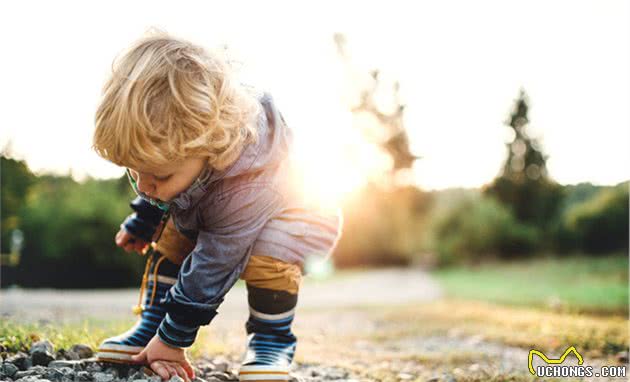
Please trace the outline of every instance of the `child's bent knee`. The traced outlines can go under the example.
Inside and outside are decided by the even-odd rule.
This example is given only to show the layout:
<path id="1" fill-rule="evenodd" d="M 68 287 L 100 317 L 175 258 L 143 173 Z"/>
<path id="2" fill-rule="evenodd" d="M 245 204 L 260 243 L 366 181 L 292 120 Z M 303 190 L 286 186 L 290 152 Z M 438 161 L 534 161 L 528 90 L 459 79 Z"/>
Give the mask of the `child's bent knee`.
<path id="1" fill-rule="evenodd" d="M 302 273 L 299 265 L 287 263 L 277 259 L 267 256 L 251 256 L 247 265 L 240 277 L 249 285 L 259 288 L 269 289 L 281 291 L 285 291 L 292 294 L 298 293 L 302 277 Z"/>

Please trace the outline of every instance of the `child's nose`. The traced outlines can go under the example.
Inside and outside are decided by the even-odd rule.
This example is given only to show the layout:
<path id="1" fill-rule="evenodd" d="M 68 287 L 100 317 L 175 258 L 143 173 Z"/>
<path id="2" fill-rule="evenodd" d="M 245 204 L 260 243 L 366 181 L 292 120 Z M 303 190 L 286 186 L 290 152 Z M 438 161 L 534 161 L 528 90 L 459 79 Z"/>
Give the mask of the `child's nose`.
<path id="1" fill-rule="evenodd" d="M 153 191 L 154 187 L 154 185 L 149 178 L 149 176 L 145 175 L 138 174 L 137 184 L 138 190 L 146 194 L 148 194 Z"/>

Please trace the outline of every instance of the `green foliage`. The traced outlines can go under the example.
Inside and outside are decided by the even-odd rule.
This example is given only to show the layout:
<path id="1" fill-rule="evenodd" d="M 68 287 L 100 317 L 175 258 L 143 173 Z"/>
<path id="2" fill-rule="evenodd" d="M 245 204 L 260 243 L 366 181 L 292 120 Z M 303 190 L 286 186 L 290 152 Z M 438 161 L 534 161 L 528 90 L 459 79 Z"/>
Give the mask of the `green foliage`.
<path id="1" fill-rule="evenodd" d="M 124 218 L 131 212 L 127 202 L 133 197 L 125 178 L 110 180 L 100 180 L 88 179 L 80 184 L 69 177 L 46 175 L 35 179 L 16 211 L 20 222 L 19 227 L 24 233 L 25 241 L 19 266 L 3 270 L 2 284 L 16 283 L 26 287 L 107 287 L 136 285 L 142 268 L 143 258 L 134 254 L 126 254 L 115 246 L 113 238 Z"/>
<path id="2" fill-rule="evenodd" d="M 84 344 L 96 349 L 103 339 L 121 333 L 128 329 L 134 322 L 127 320 L 99 320 L 87 319 L 80 323 L 67 323 L 61 324 L 57 322 L 41 323 L 24 323 L 7 320 L 0 320 L 0 343 L 8 352 L 13 353 L 19 351 L 28 352 L 32 343 L 44 339 L 50 340 L 54 345 L 55 350 L 63 349 L 67 350 L 75 344 Z"/>
<path id="3" fill-rule="evenodd" d="M 629 211 L 629 198 L 628 183 L 626 182 L 614 187 L 602 189 L 591 198 L 571 206 L 563 215 L 561 233 L 565 245 L 570 242 L 572 248 L 594 253 L 601 253 L 619 250 L 628 250 L 628 239 L 629 225 L 628 221 Z"/>
<path id="4" fill-rule="evenodd" d="M 432 215 L 432 223 L 429 246 L 438 254 L 440 264 L 450 264 L 462 261 L 471 262 L 484 257 L 510 257 L 518 254 L 530 252 L 536 248 L 540 233 L 536 228 L 522 224 L 516 220 L 509 209 L 494 199 L 481 196 L 474 196 L 463 199 L 449 208 L 443 209 Z"/>
<path id="5" fill-rule="evenodd" d="M 20 161 L 7 157 L 4 153 L 0 155 L 0 194 L 1 200 L 0 211 L 2 212 L 1 229 L 1 241 L 2 245 L 1 252 L 7 254 L 10 250 L 10 236 L 12 231 L 20 226 L 19 210 L 24 204 L 27 193 L 29 189 L 36 179 L 34 175 L 29 170 L 24 161 Z"/>

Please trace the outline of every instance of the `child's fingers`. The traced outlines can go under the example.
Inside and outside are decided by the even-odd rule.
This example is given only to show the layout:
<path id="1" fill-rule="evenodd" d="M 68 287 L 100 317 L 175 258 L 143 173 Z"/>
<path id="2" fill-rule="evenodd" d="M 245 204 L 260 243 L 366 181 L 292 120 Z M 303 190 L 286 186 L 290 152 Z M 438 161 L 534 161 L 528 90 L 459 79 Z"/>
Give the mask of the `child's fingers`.
<path id="1" fill-rule="evenodd" d="M 178 364 L 174 364 L 173 366 L 175 367 L 177 371 L 177 375 L 178 375 L 186 381 L 184 382 L 190 382 L 190 380 L 187 373 L 182 365 Z"/>
<path id="2" fill-rule="evenodd" d="M 118 232 L 115 237 L 115 242 L 117 246 L 121 246 L 124 244 L 123 239 L 124 234 L 122 230 Z"/>
<path id="3" fill-rule="evenodd" d="M 193 368 L 190 364 L 189 362 L 186 362 L 182 364 L 183 367 L 186 371 L 190 379 L 195 379 L 195 373 Z"/>
<path id="4" fill-rule="evenodd" d="M 156 373 L 163 379 L 161 380 L 168 380 L 170 379 L 170 375 L 169 370 L 168 370 L 166 365 L 161 362 L 157 361 L 151 363 L 151 369 Z"/>
<path id="5" fill-rule="evenodd" d="M 139 240 L 137 241 L 136 241 L 134 245 L 134 249 L 136 252 L 141 253 L 148 244 L 146 242 Z"/>
<path id="6" fill-rule="evenodd" d="M 176 368 L 172 365 L 168 363 L 164 363 L 165 367 L 168 371 L 168 374 L 167 379 L 169 379 L 173 376 L 179 375 L 178 374 L 178 372 Z"/>

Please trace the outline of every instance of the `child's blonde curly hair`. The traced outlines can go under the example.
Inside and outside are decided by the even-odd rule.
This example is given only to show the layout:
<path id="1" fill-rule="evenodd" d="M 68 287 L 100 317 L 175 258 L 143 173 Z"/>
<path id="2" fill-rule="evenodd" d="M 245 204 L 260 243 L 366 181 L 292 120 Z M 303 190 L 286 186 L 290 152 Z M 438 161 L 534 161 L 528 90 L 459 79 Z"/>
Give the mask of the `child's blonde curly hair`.
<path id="1" fill-rule="evenodd" d="M 236 81 L 227 60 L 218 52 L 209 52 L 187 41 L 172 37 L 161 31 L 151 31 L 148 36 L 141 39 L 113 63 L 112 74 L 104 86 L 102 99 L 95 115 L 96 127 L 93 138 L 93 147 L 100 156 L 120 166 L 134 167 L 148 164 L 158 166 L 194 156 L 207 157 L 210 166 L 222 171 L 236 160 L 245 145 L 258 139 L 255 120 L 261 108 L 254 92 Z"/>

